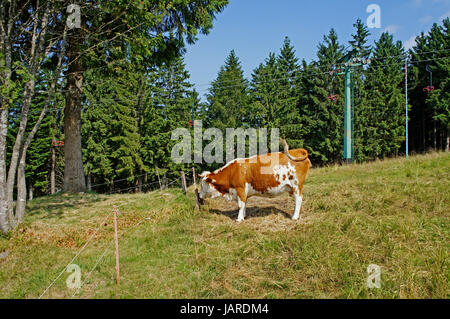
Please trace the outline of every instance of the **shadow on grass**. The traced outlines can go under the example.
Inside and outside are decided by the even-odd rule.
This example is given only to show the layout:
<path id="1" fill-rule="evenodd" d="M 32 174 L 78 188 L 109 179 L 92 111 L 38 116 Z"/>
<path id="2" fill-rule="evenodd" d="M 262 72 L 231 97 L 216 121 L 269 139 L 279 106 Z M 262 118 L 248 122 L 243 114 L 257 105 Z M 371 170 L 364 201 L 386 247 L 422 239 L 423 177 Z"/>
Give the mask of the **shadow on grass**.
<path id="1" fill-rule="evenodd" d="M 245 219 L 249 219 L 259 217 L 265 217 L 271 215 L 280 215 L 290 220 L 291 215 L 280 209 L 273 207 L 246 207 L 246 214 Z M 212 213 L 229 217 L 231 219 L 236 219 L 238 215 L 238 210 L 234 209 L 232 210 L 228 210 L 210 209 L 209 211 Z"/>
<path id="2" fill-rule="evenodd" d="M 105 199 L 104 197 L 96 194 L 87 193 L 83 194 L 58 194 L 37 198 L 27 203 L 27 210 L 26 214 L 31 217 L 35 217 L 52 219 L 54 218 L 61 219 L 67 210 L 80 208 L 84 206 L 88 206 Z"/>

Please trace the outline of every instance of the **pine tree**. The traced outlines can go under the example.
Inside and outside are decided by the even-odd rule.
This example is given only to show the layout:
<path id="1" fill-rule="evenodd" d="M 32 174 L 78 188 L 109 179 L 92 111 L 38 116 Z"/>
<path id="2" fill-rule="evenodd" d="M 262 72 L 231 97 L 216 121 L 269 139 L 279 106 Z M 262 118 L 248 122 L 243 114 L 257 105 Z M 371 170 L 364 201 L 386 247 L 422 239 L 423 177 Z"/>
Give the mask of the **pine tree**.
<path id="1" fill-rule="evenodd" d="M 141 151 L 145 165 L 152 171 L 151 178 L 156 181 L 156 173 L 155 169 L 159 168 L 159 174 L 164 174 L 167 172 L 167 178 L 178 178 L 178 171 L 183 170 L 190 175 L 190 168 L 186 165 L 173 163 L 171 159 L 171 149 L 178 142 L 171 140 L 171 132 L 177 128 L 189 128 L 189 122 L 192 118 L 192 85 L 189 81 L 189 74 L 187 71 L 182 57 L 178 57 L 174 60 L 163 64 L 159 67 L 147 75 L 147 94 L 143 105 L 142 128 L 142 147 Z"/>
<path id="2" fill-rule="evenodd" d="M 367 106 L 367 125 L 365 133 L 364 154 L 369 158 L 383 158 L 389 156 L 397 155 L 405 139 L 404 98 L 404 72 L 402 63 L 404 52 L 401 41 L 394 42 L 393 36 L 385 31 L 375 45 L 372 62 L 367 72 L 367 78 L 365 82 L 365 87 L 363 95 L 364 99 L 363 103 Z"/>
<path id="3" fill-rule="evenodd" d="M 303 70 L 306 71 L 301 77 L 301 87 L 299 107 L 303 108 L 300 114 L 304 113 L 308 114 L 307 120 L 310 126 L 304 129 L 309 132 L 307 138 L 308 149 L 310 152 L 312 161 L 319 164 L 323 164 L 341 160 L 343 152 L 343 115 L 344 103 L 342 97 L 335 102 L 329 101 L 330 89 L 332 78 L 330 72 L 339 59 L 344 55 L 344 47 L 338 42 L 338 37 L 334 29 L 331 29 L 328 35 L 324 36 L 323 43 L 319 44 L 317 53 L 318 61 L 314 62 L 309 65 L 304 64 Z M 343 88 L 343 80 L 336 75 L 333 82 L 333 93 L 342 96 Z"/>
<path id="4" fill-rule="evenodd" d="M 410 52 L 413 62 L 408 75 L 410 80 L 410 89 L 409 100 L 411 104 L 409 127 L 411 150 L 424 151 L 430 148 L 438 149 L 436 148 L 447 149 L 449 132 L 448 131 L 448 97 L 447 93 L 448 69 L 448 62 L 447 57 L 449 48 L 449 18 L 445 18 L 442 27 L 435 23 L 427 34 L 423 33 L 416 38 L 416 44 Z M 427 67 L 432 71 L 434 91 L 429 92 L 423 88 L 430 85 L 430 76 Z M 424 61 L 415 63 L 414 61 Z"/>
<path id="5" fill-rule="evenodd" d="M 353 156 L 356 161 L 364 161 L 366 158 L 364 152 L 364 146 L 367 136 L 364 135 L 366 127 L 370 124 L 367 122 L 369 115 L 367 105 L 363 103 L 362 92 L 365 88 L 364 85 L 364 81 L 366 77 L 366 68 L 362 66 L 353 70 L 353 101 L 352 105 L 353 109 L 353 125 L 354 133 L 353 140 L 354 152 Z M 367 45 L 368 39 L 370 32 L 364 23 L 359 18 L 354 25 L 356 33 L 352 34 L 352 38 L 349 42 L 353 49 L 358 49 L 358 56 L 366 60 L 370 57 L 372 49 L 371 45 Z"/>
<path id="6" fill-rule="evenodd" d="M 255 69 L 252 74 L 251 89 L 251 96 L 253 107 L 255 111 L 255 117 L 254 122 L 259 127 L 265 127 L 269 129 L 280 127 L 280 115 L 282 106 L 279 102 L 278 87 L 277 82 L 281 77 L 277 63 L 277 59 L 274 53 L 270 53 L 268 58 Z"/>
<path id="7" fill-rule="evenodd" d="M 233 49 L 225 60 L 225 65 L 221 67 L 217 77 L 212 83 L 207 96 L 209 111 L 206 120 L 207 127 L 215 127 L 224 130 L 227 128 L 250 127 L 251 123 L 252 113 L 249 106 L 249 86 L 248 82 L 244 77 L 242 68 L 239 60 Z"/>
<path id="8" fill-rule="evenodd" d="M 143 162 L 139 155 L 140 143 L 136 118 L 136 96 L 131 88 L 136 88 L 138 75 L 130 71 L 118 71 L 114 74 L 101 75 L 92 73 L 92 78 L 88 78 L 86 94 L 87 101 L 83 118 L 82 132 L 84 143 L 83 151 L 86 163 L 90 163 L 86 166 L 86 176 L 94 175 L 95 181 L 105 181 L 111 183 L 109 187 L 114 188 L 113 179 L 125 179 L 129 183 L 133 182 L 138 171 L 143 168 Z M 118 186 L 128 186 L 125 182 Z"/>
<path id="9" fill-rule="evenodd" d="M 426 109 L 429 110 L 430 117 L 431 139 L 431 145 L 433 149 L 448 149 L 448 140 L 449 122 L 450 118 L 449 113 L 449 87 L 450 65 L 449 60 L 445 58 L 448 54 L 450 47 L 449 26 L 450 28 L 450 18 L 443 20 L 443 26 L 433 25 L 428 36 L 428 49 L 433 52 L 432 57 L 437 60 L 428 62 L 429 67 L 433 73 L 433 84 L 434 90 L 428 93 L 425 101 Z"/>
<path id="10" fill-rule="evenodd" d="M 224 155 L 223 160 L 227 161 L 238 156 L 245 156 L 236 152 L 238 148 L 237 140 L 236 138 L 231 150 L 232 144 L 226 144 L 226 128 L 236 129 L 241 128 L 243 129 L 254 128 L 261 122 L 260 114 L 262 110 L 258 104 L 252 103 L 251 99 L 249 83 L 244 77 L 243 71 L 239 60 L 233 49 L 226 59 L 225 64 L 220 68 L 217 78 L 212 82 L 207 95 L 208 107 L 204 128 L 217 128 L 221 130 L 224 137 L 223 142 Z M 246 155 L 250 155 L 248 151 L 248 139 L 246 139 L 245 146 L 245 151 Z M 208 167 L 208 169 L 215 169 L 221 165 L 217 163 Z"/>
<path id="11" fill-rule="evenodd" d="M 352 34 L 352 38 L 349 42 L 352 46 L 353 49 L 358 49 L 359 51 L 359 56 L 366 59 L 370 56 L 372 49 L 371 45 L 367 45 L 368 39 L 369 35 L 370 37 L 370 32 L 366 25 L 359 19 L 358 18 L 354 25 L 353 26 L 356 30 L 356 34 Z"/>
<path id="12" fill-rule="evenodd" d="M 113 168 L 109 156 L 111 152 L 108 140 L 110 136 L 109 123 L 113 114 L 106 109 L 110 106 L 100 103 L 102 96 L 106 97 L 106 93 L 107 85 L 102 80 L 98 74 L 88 72 L 86 78 L 87 81 L 85 93 L 87 98 L 87 102 L 84 109 L 82 120 L 82 131 L 83 159 L 87 181 L 88 191 L 92 190 L 91 185 L 96 184 L 110 183 L 113 179 Z M 98 192 L 101 188 L 94 188 L 93 190 Z"/>
<path id="13" fill-rule="evenodd" d="M 286 37 L 277 60 L 280 77 L 281 78 L 276 80 L 277 86 L 277 94 L 279 106 L 279 110 L 277 113 L 280 130 L 280 134 L 286 138 L 292 148 L 302 147 L 305 136 L 304 136 L 303 132 L 297 104 L 298 100 L 298 77 L 300 72 L 300 68 L 298 64 L 298 60 L 295 55 L 295 51 L 288 37 Z"/>
<path id="14" fill-rule="evenodd" d="M 319 78 L 320 70 L 316 62 L 313 62 L 309 64 L 304 60 L 302 60 L 302 71 L 297 79 L 299 91 L 298 109 L 300 122 L 302 125 L 302 130 L 304 134 L 305 145 L 304 146 L 308 151 L 312 162 L 316 165 L 328 162 L 328 158 L 321 151 L 320 142 L 323 138 L 318 134 L 326 124 L 324 120 L 324 112 L 327 112 L 326 104 L 323 101 L 323 95 L 318 93 L 319 87 L 324 86 L 324 81 Z M 324 110 L 320 108 L 325 107 Z"/>
<path id="15" fill-rule="evenodd" d="M 411 109 L 409 112 L 409 133 L 410 131 L 409 142 L 412 150 L 419 151 L 424 151 L 429 144 L 427 136 L 428 134 L 426 128 L 430 120 L 428 116 L 429 112 L 426 108 L 425 101 L 426 95 L 422 89 L 429 84 L 428 74 L 425 69 L 427 64 L 420 63 L 411 65 L 408 74 L 409 92 L 408 96 Z M 423 56 L 425 60 L 429 58 L 422 52 L 428 52 L 427 43 L 427 36 L 423 32 L 415 38 L 416 44 L 410 51 L 412 61 L 413 60 L 421 60 Z"/>

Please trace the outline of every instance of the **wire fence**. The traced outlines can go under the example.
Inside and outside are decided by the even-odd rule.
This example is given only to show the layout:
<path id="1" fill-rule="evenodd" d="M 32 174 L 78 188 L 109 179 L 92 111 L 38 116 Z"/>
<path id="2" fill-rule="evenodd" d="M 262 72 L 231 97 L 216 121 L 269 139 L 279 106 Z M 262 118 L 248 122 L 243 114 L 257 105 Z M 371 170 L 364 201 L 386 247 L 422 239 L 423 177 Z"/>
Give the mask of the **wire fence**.
<path id="1" fill-rule="evenodd" d="M 73 299 L 81 290 L 91 276 L 93 272 L 98 266 L 104 258 L 109 250 L 113 247 L 114 239 L 112 239 L 107 242 L 103 251 L 99 257 L 96 261 L 94 265 L 90 270 L 81 284 L 80 287 L 76 288 L 71 297 Z M 149 215 L 141 218 L 138 222 L 127 228 L 122 230 L 118 236 L 120 240 L 123 236 L 152 218 Z M 166 205 L 170 205 L 176 198 L 176 196 L 166 203 Z M 93 289 L 96 289 L 99 283 L 98 280 Z M 156 198 L 163 198 L 163 196 L 161 195 Z M 130 203 L 126 203 L 127 205 Z M 131 292 L 125 291 L 129 293 Z"/>
<path id="2" fill-rule="evenodd" d="M 134 175 L 131 182 L 138 184 L 131 186 L 127 185 L 123 187 L 120 186 L 121 183 L 126 184 L 130 183 L 130 178 L 123 178 L 102 183 L 100 183 L 88 186 L 88 191 L 108 195 L 123 193 L 134 191 L 145 192 L 160 189 L 164 189 L 179 182 L 182 187 L 181 176 L 175 178 L 169 179 L 163 174 L 160 178 L 160 180 L 148 182 L 139 182 L 139 179 L 143 177 L 147 178 L 149 175 L 149 173 L 143 173 L 145 174 Z M 193 182 L 194 181 L 193 177 L 186 176 L 185 179 L 188 182 Z M 104 188 L 106 187 L 110 189 L 102 191 L 102 187 Z M 179 172 L 171 174 L 176 176 Z"/>
<path id="3" fill-rule="evenodd" d="M 98 234 L 101 229 L 113 215 L 113 209 L 116 209 L 120 207 L 125 207 L 138 201 L 142 201 L 142 198 L 138 198 L 132 201 L 126 201 L 113 206 L 111 212 L 109 212 L 99 225 L 88 239 L 56 277 L 46 288 L 39 297 L 39 300 L 43 298 L 49 290 L 62 276 L 68 269 L 68 268 L 73 262 L 79 258 L 83 251 L 85 251 L 89 244 L 93 242 L 93 238 Z M 110 239 L 106 243 L 102 252 L 78 288 L 76 288 L 71 296 L 71 299 L 75 297 L 90 278 L 94 271 L 105 257 L 111 247 L 111 244 L 114 243 L 114 239 Z M 140 219 L 140 220 L 131 226 L 125 229 L 122 229 L 120 235 L 117 237 L 122 238 L 127 233 L 136 228 L 145 222 L 151 219 L 151 214 L 148 214 Z M 162 191 L 176 184 L 182 185 L 183 183 L 181 177 L 173 180 L 168 180 L 164 187 L 157 187 Z M 115 194 L 128 191 L 140 187 L 142 188 L 145 184 L 134 186 L 116 190 L 107 194 Z M 172 199 L 164 204 L 168 207 L 178 196 L 174 196 Z M 166 194 L 162 192 L 155 199 L 163 199 Z M 159 182 L 151 182 L 146 185 L 152 185 L 159 184 Z M 120 216 L 126 216 L 126 213 L 120 212 Z M 188 180 L 193 180 L 195 179 L 185 178 L 186 184 Z M 106 185 L 104 184 L 96 184 L 99 185 Z M 195 169 L 193 173 L 195 173 Z M 96 286 L 98 285 L 98 281 Z"/>
<path id="4" fill-rule="evenodd" d="M 55 283 L 62 275 L 67 269 L 67 267 L 75 261 L 86 248 L 91 241 L 112 214 L 113 213 L 109 213 L 106 217 L 100 224 L 99 226 L 86 242 L 81 248 L 63 269 L 55 279 L 44 291 L 39 297 L 40 300 L 46 293 Z"/>
<path id="5" fill-rule="evenodd" d="M 373 62 L 377 62 L 369 67 L 373 69 L 380 68 L 385 68 L 391 66 L 396 66 L 403 67 L 406 59 L 408 59 L 408 64 L 417 64 L 450 59 L 450 56 L 437 57 L 420 59 L 411 59 L 409 54 L 401 54 L 403 55 L 381 57 L 377 58 L 369 58 Z M 300 75 L 304 74 L 310 78 L 326 75 L 330 75 L 331 68 L 325 69 L 322 67 L 315 67 L 314 71 L 304 70 L 300 70 L 294 74 L 288 74 L 285 76 L 276 77 L 264 80 L 256 80 L 258 81 L 249 80 L 250 86 L 259 85 L 267 83 L 271 83 L 281 81 L 296 81 Z M 120 98 L 108 98 L 107 100 L 99 101 L 86 97 L 87 105 L 109 105 L 112 103 L 139 103 L 138 99 L 132 98 L 128 99 Z M 232 83 L 229 85 L 221 86 L 220 89 L 239 87 L 243 84 L 236 80 L 230 80 L 222 83 Z M 425 52 L 414 53 L 411 55 L 424 55 L 432 53 L 446 52 L 450 51 L 450 49 L 440 49 L 442 50 L 437 50 Z M 11 113 L 10 116 L 15 116 L 22 110 L 19 108 L 10 108 Z M 57 112 L 63 110 L 64 107 L 47 108 L 47 112 Z M 27 112 L 33 114 L 38 114 L 42 112 L 42 109 L 35 109 Z M 198 92 L 203 92 L 206 94 L 211 89 L 208 88 L 204 89 L 197 89 Z M 210 82 L 197 86 L 211 86 L 214 82 Z M 66 90 L 62 89 L 58 91 L 60 94 L 66 92 Z M 44 96 L 47 92 L 43 92 Z M 166 98 L 168 96 L 161 96 Z"/>

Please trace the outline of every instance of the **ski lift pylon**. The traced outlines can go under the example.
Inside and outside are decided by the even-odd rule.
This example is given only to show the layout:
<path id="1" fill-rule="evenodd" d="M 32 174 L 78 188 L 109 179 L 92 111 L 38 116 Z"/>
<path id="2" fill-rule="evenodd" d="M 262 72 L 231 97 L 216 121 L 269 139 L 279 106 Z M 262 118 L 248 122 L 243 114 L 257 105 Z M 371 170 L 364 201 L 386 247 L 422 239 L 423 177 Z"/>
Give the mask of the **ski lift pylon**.
<path id="1" fill-rule="evenodd" d="M 333 83 L 334 77 L 336 73 L 336 68 L 333 64 L 331 71 L 330 70 L 330 74 L 332 77 L 330 87 L 330 93 L 328 97 L 329 101 L 331 102 L 335 102 L 339 99 L 339 95 L 335 94 L 333 94 Z"/>

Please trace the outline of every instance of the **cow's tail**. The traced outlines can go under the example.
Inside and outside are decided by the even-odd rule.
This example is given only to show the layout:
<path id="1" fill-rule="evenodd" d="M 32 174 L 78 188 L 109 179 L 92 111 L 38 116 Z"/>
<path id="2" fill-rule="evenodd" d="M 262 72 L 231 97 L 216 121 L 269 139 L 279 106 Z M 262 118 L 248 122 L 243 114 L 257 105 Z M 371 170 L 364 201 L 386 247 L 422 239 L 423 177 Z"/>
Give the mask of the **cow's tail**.
<path id="1" fill-rule="evenodd" d="M 284 153 L 290 160 L 295 161 L 297 162 L 306 160 L 308 158 L 308 154 L 306 154 L 300 157 L 293 157 L 289 152 L 289 148 L 287 143 L 285 139 L 280 139 L 280 140 L 283 145 L 284 149 Z"/>

